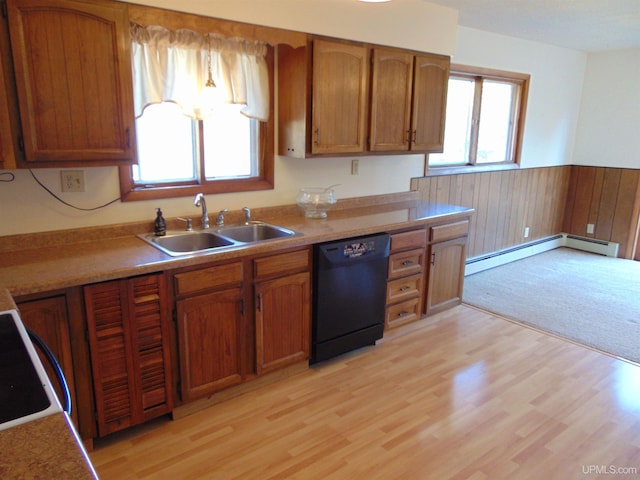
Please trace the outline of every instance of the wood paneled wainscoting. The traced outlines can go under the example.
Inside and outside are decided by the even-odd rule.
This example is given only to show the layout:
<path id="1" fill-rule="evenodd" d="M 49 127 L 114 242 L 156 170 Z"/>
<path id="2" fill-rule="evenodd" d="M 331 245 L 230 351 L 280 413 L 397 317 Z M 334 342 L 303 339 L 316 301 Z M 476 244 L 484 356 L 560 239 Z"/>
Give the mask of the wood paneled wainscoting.
<path id="1" fill-rule="evenodd" d="M 476 212 L 471 221 L 467 257 L 472 258 L 539 239 L 562 232 L 567 195 L 571 178 L 572 167 L 568 166 L 512 170 L 432 176 L 412 179 L 411 189 L 420 191 L 421 198 L 430 201 L 455 204 L 474 208 Z M 525 237 L 525 228 L 528 228 L 528 237 Z"/>
<path id="2" fill-rule="evenodd" d="M 638 245 L 638 239 L 640 207 L 640 170 L 582 166 L 572 166 L 563 229 L 567 233 L 600 240 L 616 242 L 620 245 L 618 256 L 624 258 L 634 258 L 640 261 L 640 249 Z M 587 224 L 594 224 L 594 233 L 588 233 Z"/>

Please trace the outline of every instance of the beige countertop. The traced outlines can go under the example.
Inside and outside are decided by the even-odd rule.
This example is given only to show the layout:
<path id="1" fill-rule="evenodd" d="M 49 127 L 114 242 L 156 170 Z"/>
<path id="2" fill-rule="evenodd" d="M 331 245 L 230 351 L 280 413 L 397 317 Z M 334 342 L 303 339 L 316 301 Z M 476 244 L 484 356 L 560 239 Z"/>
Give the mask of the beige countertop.
<path id="1" fill-rule="evenodd" d="M 215 250 L 210 253 L 175 257 L 171 257 L 138 238 L 136 233 L 150 232 L 151 224 L 138 231 L 131 227 L 109 231 L 89 229 L 90 235 L 85 232 L 77 234 L 66 231 L 0 238 L 0 287 L 6 288 L 14 297 L 142 274 L 196 265 L 248 255 L 267 254 L 277 249 L 291 248 L 356 236 L 411 227 L 423 223 L 436 223 L 440 221 L 452 221 L 456 218 L 469 216 L 474 210 L 463 207 L 420 201 L 401 202 L 330 211 L 327 219 L 308 219 L 295 209 L 285 208 L 263 217 L 254 214 L 254 219 L 276 224 L 296 231 L 302 235 Z"/>
<path id="2" fill-rule="evenodd" d="M 98 478 L 86 453 L 77 437 L 69 420 L 65 413 L 56 413 L 27 423 L 21 424 L 0 432 L 0 478 L 17 480 L 38 479 L 60 479 L 89 480 Z"/>
<path id="3" fill-rule="evenodd" d="M 88 457 L 66 413 L 60 412 L 0 431 L 0 478 L 5 479 L 25 480 L 30 479 L 94 479 L 98 478 Z M 15 309 L 16 305 L 7 290 L 0 288 L 0 311 Z"/>

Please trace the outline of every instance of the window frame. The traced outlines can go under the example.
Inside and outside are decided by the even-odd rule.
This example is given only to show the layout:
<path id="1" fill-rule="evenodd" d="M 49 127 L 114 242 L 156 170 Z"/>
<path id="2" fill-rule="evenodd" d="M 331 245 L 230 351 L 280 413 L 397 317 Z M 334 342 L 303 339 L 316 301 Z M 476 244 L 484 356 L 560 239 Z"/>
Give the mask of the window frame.
<path id="1" fill-rule="evenodd" d="M 429 155 L 427 155 L 426 175 L 445 175 L 456 173 L 490 171 L 516 169 L 520 167 L 522 146 L 530 80 L 530 74 L 521 73 L 456 64 L 451 64 L 449 78 L 458 78 L 471 79 L 475 81 L 475 87 L 470 152 L 468 162 L 464 164 L 448 165 L 429 165 Z M 476 163 L 475 159 L 477 152 L 478 144 L 480 109 L 483 80 L 511 83 L 517 85 L 516 98 L 517 104 L 514 109 L 514 126 L 510 141 L 511 159 L 506 161 L 489 163 Z"/>
<path id="2" fill-rule="evenodd" d="M 179 184 L 165 183 L 152 186 L 137 186 L 133 179 L 133 173 L 131 165 L 125 165 L 119 166 L 119 177 L 121 201 L 136 201 L 193 196 L 198 193 L 211 194 L 267 190 L 274 189 L 274 158 L 275 154 L 274 137 L 275 128 L 274 109 L 274 47 L 268 44 L 266 59 L 269 75 L 269 118 L 267 122 L 259 122 L 258 143 L 258 175 L 254 177 L 217 180 L 206 180 L 202 166 L 203 159 L 200 154 L 198 173 L 199 179 L 194 182 L 183 182 Z M 202 121 L 197 121 L 196 127 L 198 131 L 196 148 L 202 153 L 203 147 L 201 140 Z"/>

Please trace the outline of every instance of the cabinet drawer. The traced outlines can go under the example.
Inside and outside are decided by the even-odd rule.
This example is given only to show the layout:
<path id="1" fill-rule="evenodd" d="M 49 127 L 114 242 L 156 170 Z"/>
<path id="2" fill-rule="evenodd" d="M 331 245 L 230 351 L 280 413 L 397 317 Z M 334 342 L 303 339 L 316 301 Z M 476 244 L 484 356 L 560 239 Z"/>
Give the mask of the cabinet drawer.
<path id="1" fill-rule="evenodd" d="M 414 247 L 424 247 L 426 244 L 426 229 L 420 229 L 411 231 L 393 234 L 391 236 L 391 242 L 390 251 L 392 252 Z"/>
<path id="2" fill-rule="evenodd" d="M 467 220 L 444 225 L 430 227 L 430 231 L 429 238 L 431 242 L 439 242 L 464 236 L 468 234 L 469 221 Z"/>
<path id="3" fill-rule="evenodd" d="M 306 270 L 310 268 L 310 250 L 306 249 L 293 252 L 273 255 L 267 257 L 259 258 L 254 260 L 254 274 L 256 279 L 264 278 L 278 274 L 302 270 Z"/>
<path id="4" fill-rule="evenodd" d="M 390 306 L 386 308 L 385 326 L 389 328 L 397 326 L 417 320 L 420 318 L 420 298 L 415 298 L 401 303 Z"/>
<path id="5" fill-rule="evenodd" d="M 216 266 L 174 275 L 176 294 L 179 295 L 187 294 L 200 291 L 213 289 L 229 285 L 233 285 L 241 283 L 243 279 L 243 271 L 241 262 L 238 262 L 229 264 Z"/>
<path id="6" fill-rule="evenodd" d="M 410 276 L 388 282 L 386 302 L 388 304 L 393 303 L 420 295 L 422 283 L 422 273 Z"/>
<path id="7" fill-rule="evenodd" d="M 389 265 L 388 278 L 392 279 L 404 276 L 422 272 L 424 261 L 424 248 L 416 249 L 390 255 L 389 260 Z"/>

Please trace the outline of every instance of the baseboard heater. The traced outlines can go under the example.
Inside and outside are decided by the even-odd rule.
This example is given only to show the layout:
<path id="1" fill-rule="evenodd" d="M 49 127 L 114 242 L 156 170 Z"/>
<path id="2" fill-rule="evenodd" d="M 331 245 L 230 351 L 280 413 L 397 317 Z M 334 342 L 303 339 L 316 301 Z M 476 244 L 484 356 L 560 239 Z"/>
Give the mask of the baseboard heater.
<path id="1" fill-rule="evenodd" d="M 508 263 L 560 247 L 567 247 L 590 252 L 606 256 L 617 257 L 619 245 L 618 243 L 599 240 L 563 233 L 561 233 L 491 253 L 468 259 L 466 260 L 465 276 Z"/>

